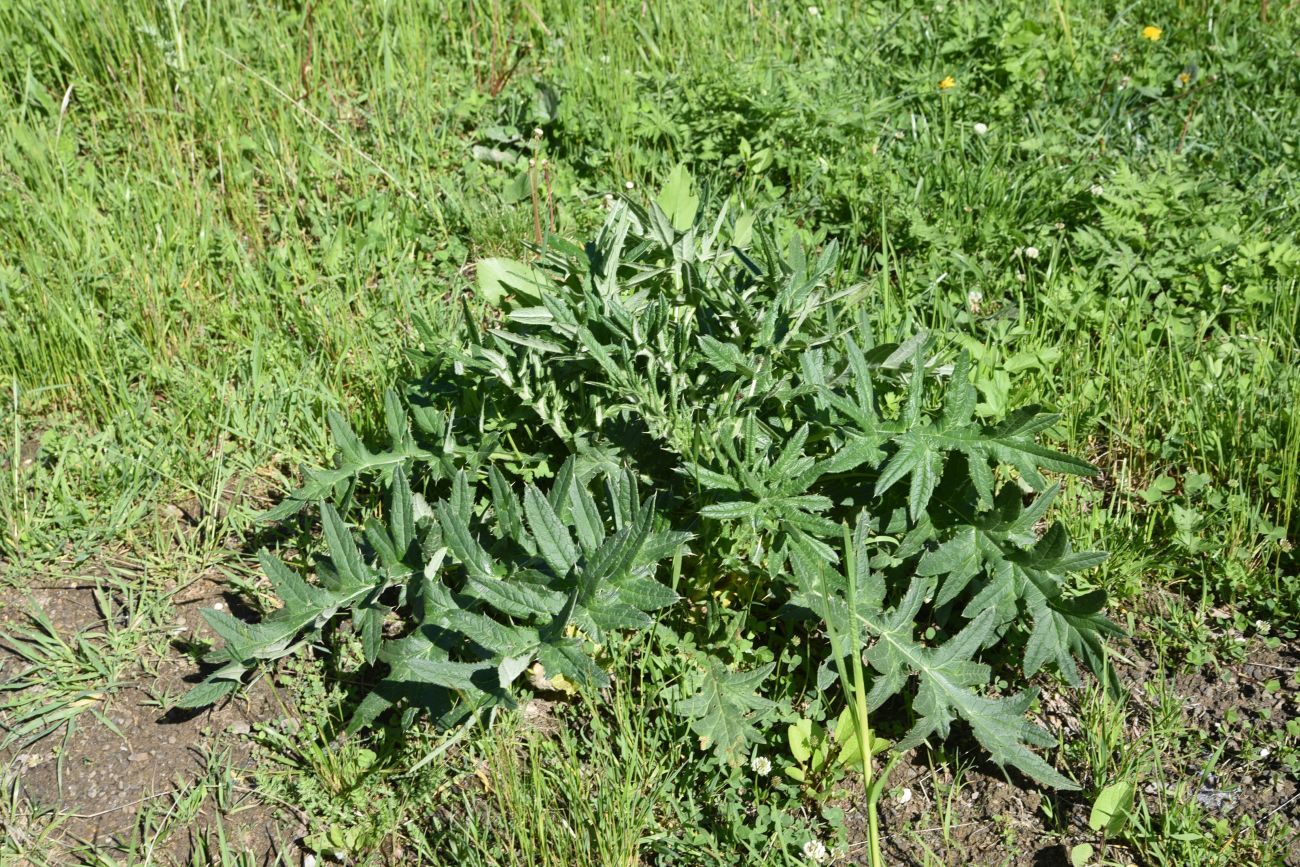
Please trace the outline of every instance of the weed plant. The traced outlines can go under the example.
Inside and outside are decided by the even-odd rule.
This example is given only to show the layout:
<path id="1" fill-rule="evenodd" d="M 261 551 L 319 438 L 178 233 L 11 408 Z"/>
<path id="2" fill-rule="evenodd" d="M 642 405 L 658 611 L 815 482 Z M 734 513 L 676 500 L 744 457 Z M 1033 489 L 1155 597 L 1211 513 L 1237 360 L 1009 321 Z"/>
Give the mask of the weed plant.
<path id="1" fill-rule="evenodd" d="M 1074 552 L 1063 527 L 1046 519 L 1058 489 L 1042 473 L 1090 474 L 1093 468 L 1037 441 L 1058 418 L 1029 405 L 998 419 L 980 418 L 966 354 L 944 364 L 929 333 L 878 345 L 869 324 L 870 293 L 864 285 L 832 286 L 835 244 L 810 257 L 796 232 L 782 246 L 747 214 L 703 209 L 688 172 L 681 168 L 648 207 L 618 201 L 594 241 L 583 247 L 552 237 L 534 265 L 498 259 L 478 265 L 486 317 L 467 306 L 455 341 L 429 342 L 406 400 L 389 396 L 387 447 L 372 451 L 336 418 L 337 466 L 316 472 L 270 516 L 284 519 L 318 500 L 327 556 L 316 557 L 315 584 L 272 557 L 263 561 L 283 606 L 259 624 L 244 624 L 224 612 L 203 612 L 225 643 L 206 660 L 218 668 L 182 704 L 200 707 L 232 691 L 255 664 L 290 653 L 346 615 L 364 650 L 364 678 L 375 682 L 351 718 L 354 731 L 394 708 L 407 724 L 418 709 L 449 725 L 518 703 L 520 675 L 536 664 L 541 678 L 599 690 L 610 683 L 594 659 L 609 633 L 652 626 L 652 613 L 685 599 L 683 614 L 666 622 L 691 629 L 691 608 L 720 603 L 780 610 L 822 657 L 813 677 L 823 691 L 850 659 L 864 746 L 871 746 L 864 716 L 899 695 L 911 726 L 891 748 L 899 754 L 965 723 L 994 760 L 1053 787 L 1075 786 L 1030 749 L 1056 740 L 1025 717 L 1037 694 L 1030 687 L 1002 695 L 990 686 L 994 671 L 1020 659 L 1020 683 L 1048 667 L 1077 684 L 1076 656 L 1097 675 L 1104 670 L 1104 591 L 1079 592 L 1069 575 L 1099 563 L 1102 555 Z M 726 648 L 704 645 L 698 672 L 673 706 L 729 764 L 743 763 L 770 702 L 759 689 L 773 667 L 734 672 L 723 661 Z M 355 506 L 356 485 L 370 476 L 388 491 L 384 509 L 368 516 Z M 847 522 L 845 563 L 836 549 Z"/>

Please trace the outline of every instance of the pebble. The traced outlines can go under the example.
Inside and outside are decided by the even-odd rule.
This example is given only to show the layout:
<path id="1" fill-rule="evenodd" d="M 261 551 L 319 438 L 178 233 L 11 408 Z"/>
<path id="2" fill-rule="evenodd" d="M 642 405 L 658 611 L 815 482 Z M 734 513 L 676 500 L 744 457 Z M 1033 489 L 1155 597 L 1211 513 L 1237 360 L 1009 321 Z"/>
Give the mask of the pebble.
<path id="1" fill-rule="evenodd" d="M 128 757 L 128 761 L 135 763 L 146 761 L 151 758 L 151 753 L 147 752 L 131 753 Z"/>
<path id="2" fill-rule="evenodd" d="M 252 731 L 248 723 L 244 721 L 237 721 L 228 726 L 227 731 L 231 734 L 239 736 L 247 735 Z"/>

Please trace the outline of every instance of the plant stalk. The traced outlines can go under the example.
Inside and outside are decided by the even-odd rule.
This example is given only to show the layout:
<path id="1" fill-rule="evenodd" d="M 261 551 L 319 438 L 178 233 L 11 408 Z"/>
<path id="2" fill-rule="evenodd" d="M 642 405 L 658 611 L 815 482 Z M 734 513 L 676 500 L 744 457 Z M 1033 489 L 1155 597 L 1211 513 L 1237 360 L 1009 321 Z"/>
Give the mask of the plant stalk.
<path id="1" fill-rule="evenodd" d="M 853 712 L 862 768 L 868 815 L 868 864 L 872 867 L 882 867 L 883 861 L 880 848 L 876 790 L 873 785 L 872 750 L 873 746 L 869 723 L 864 673 L 858 644 L 856 568 L 856 552 L 851 534 L 846 524 L 844 531 L 846 574 L 848 585 L 848 602 L 852 628 L 850 646 L 852 650 L 853 684 Z"/>
<path id="2" fill-rule="evenodd" d="M 833 648 L 846 648 L 852 658 L 852 679 L 839 651 L 834 654 L 837 672 L 853 718 L 867 806 L 868 824 L 868 867 L 883 867 L 876 804 L 879 794 L 879 787 L 873 779 L 872 756 L 873 745 L 869 727 L 869 717 L 866 699 L 867 692 L 858 639 L 856 570 L 856 553 L 851 532 L 846 524 L 844 530 L 845 563 L 847 583 L 847 602 L 850 627 L 847 644 L 841 644 L 830 614 L 832 594 L 826 577 L 827 570 L 823 563 L 820 573 L 824 602 L 827 611 L 826 624 Z M 881 779 L 888 775 L 887 768 Z"/>

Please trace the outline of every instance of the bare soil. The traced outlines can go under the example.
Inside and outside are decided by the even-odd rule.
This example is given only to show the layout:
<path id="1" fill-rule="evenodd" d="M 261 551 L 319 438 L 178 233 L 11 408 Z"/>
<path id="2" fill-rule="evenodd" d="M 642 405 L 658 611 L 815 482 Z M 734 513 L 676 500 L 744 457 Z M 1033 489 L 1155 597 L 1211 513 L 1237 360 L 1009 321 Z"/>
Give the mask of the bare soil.
<path id="1" fill-rule="evenodd" d="M 229 752 L 228 776 L 225 781 L 239 806 L 238 819 L 225 822 L 227 838 L 236 851 L 268 852 L 284 834 L 292 838 L 295 829 L 281 828 L 271 811 L 256 804 L 243 778 L 251 757 L 247 735 L 253 723 L 279 715 L 269 690 L 260 682 L 235 700 L 202 712 L 165 711 L 156 700 L 159 695 L 179 695 L 188 689 L 197 669 L 190 658 L 174 653 L 157 660 L 143 659 L 121 687 L 106 694 L 96 709 L 117 727 L 117 732 L 87 711 L 77 717 L 75 726 L 0 754 L 0 760 L 16 771 L 20 793 L 30 801 L 35 815 L 48 808 L 63 817 L 55 840 L 70 851 L 89 844 L 123 851 L 146 844 L 179 795 L 208 774 L 210 760 Z M 9 631 L 33 604 L 41 607 L 65 642 L 104 626 L 93 579 L 62 580 L 27 591 L 5 591 L 0 602 L 0 627 Z M 193 582 L 178 593 L 175 600 L 179 617 L 171 633 L 179 640 L 213 640 L 198 610 L 227 602 L 218 583 L 204 578 Z M 195 827 L 165 836 L 161 864 L 180 860 L 192 842 L 188 833 L 209 824 L 202 815 Z M 26 663 L 0 648 L 0 681 L 16 675 Z M 204 813 L 212 812 L 211 798 L 202 805 Z M 152 812 L 154 823 L 140 819 Z"/>
<path id="2" fill-rule="evenodd" d="M 0 756 L 0 761 L 17 770 L 21 793 L 38 808 L 52 808 L 67 818 L 58 831 L 69 852 L 87 843 L 125 851 L 150 829 L 139 818 L 146 808 L 165 815 L 175 795 L 206 773 L 210 756 L 230 751 L 230 787 L 248 808 L 224 824 L 232 847 L 271 858 L 304 832 L 300 822 L 257 802 L 246 780 L 251 766 L 249 732 L 253 724 L 284 715 L 265 681 L 217 708 L 191 714 L 163 711 L 155 697 L 185 691 L 197 671 L 191 658 L 174 651 L 160 659 L 144 660 L 125 685 L 108 696 L 101 708 L 120 734 L 83 712 L 69 738 L 56 734 Z M 1300 641 L 1271 648 L 1256 638 L 1244 643 L 1240 662 L 1164 673 L 1148 660 L 1155 656 L 1140 638 L 1121 650 L 1134 663 L 1119 672 L 1130 693 L 1125 735 L 1135 744 L 1149 738 L 1158 706 L 1152 686 L 1162 681 L 1177 698 L 1185 726 L 1205 733 L 1224 748 L 1213 779 L 1202 778 L 1207 755 L 1189 749 L 1165 756 L 1166 786 L 1170 792 L 1180 785 L 1212 812 L 1237 821 L 1246 818 L 1261 828 L 1279 815 L 1294 833 L 1288 863 L 1300 865 L 1300 783 L 1273 757 L 1261 757 L 1255 744 L 1279 733 L 1300 709 Z M 956 864 L 1049 867 L 1068 864 L 1072 845 L 1101 842 L 1086 824 L 1091 804 L 1082 793 L 1047 793 L 982 762 L 958 740 L 948 751 L 966 768 L 954 782 L 951 761 L 929 761 L 920 750 L 896 770 L 880 812 L 886 859 L 891 865 Z M 91 578 L 0 593 L 0 628 L 8 629 L 31 603 L 39 604 L 64 638 L 104 627 Z M 177 639 L 212 639 L 198 612 L 203 607 L 234 604 L 217 575 L 193 581 L 175 594 Z M 1079 736 L 1078 694 L 1048 694 L 1043 703 L 1044 721 L 1069 739 Z M 851 844 L 848 863 L 865 863 L 865 827 L 859 796 L 843 800 Z M 162 864 L 183 861 L 193 840 L 183 831 L 168 836 Z M 13 676 L 22 665 L 0 649 L 0 682 Z M 1256 740 L 1248 742 L 1231 720 L 1233 711 L 1256 726 Z M 1134 855 L 1112 845 L 1107 857 L 1120 863 L 1139 863 Z M 191 830 L 202 831 L 215 808 L 209 800 Z M 1151 781 L 1144 781 L 1145 794 L 1156 794 Z"/>
<path id="3" fill-rule="evenodd" d="M 1103 840 L 1087 826 L 1092 803 L 1081 793 L 1055 793 L 1037 789 L 985 762 L 963 773 L 955 787 L 949 762 L 930 767 L 920 753 L 894 770 L 889 793 L 879 805 L 885 862 L 896 866 L 928 864 L 1006 865 L 1010 867 L 1070 867 L 1069 852 L 1074 845 L 1087 842 L 1100 849 Z M 1180 786 L 1212 815 L 1253 824 L 1261 833 L 1279 815 L 1290 830 L 1287 864 L 1300 865 L 1300 782 L 1271 756 L 1260 756 L 1229 724 L 1232 710 L 1256 727 L 1255 743 L 1279 734 L 1300 711 L 1300 689 L 1294 677 L 1300 669 L 1300 641 L 1272 649 L 1256 639 L 1247 643 L 1243 661 L 1229 665 L 1208 665 L 1166 675 L 1167 685 L 1182 706 L 1185 727 L 1208 734 L 1210 743 L 1222 743 L 1224 750 L 1212 777 L 1203 775 L 1208 753 L 1182 752 L 1163 756 L 1167 777 L 1160 783 L 1172 794 Z M 1121 670 L 1121 681 L 1131 694 L 1125 735 L 1134 744 L 1149 738 L 1156 708 L 1150 687 L 1162 677 L 1140 639 L 1123 650 L 1136 665 Z M 1064 730 L 1067 739 L 1079 735 L 1076 696 L 1067 695 L 1043 701 L 1051 727 Z M 851 844 L 849 863 L 865 863 L 866 817 L 859 797 L 844 800 Z M 1112 844 L 1106 856 L 1117 864 L 1142 863 L 1136 854 Z M 956 754 L 975 762 L 979 751 L 958 746 Z M 1143 782 L 1144 795 L 1158 794 L 1155 781 Z"/>

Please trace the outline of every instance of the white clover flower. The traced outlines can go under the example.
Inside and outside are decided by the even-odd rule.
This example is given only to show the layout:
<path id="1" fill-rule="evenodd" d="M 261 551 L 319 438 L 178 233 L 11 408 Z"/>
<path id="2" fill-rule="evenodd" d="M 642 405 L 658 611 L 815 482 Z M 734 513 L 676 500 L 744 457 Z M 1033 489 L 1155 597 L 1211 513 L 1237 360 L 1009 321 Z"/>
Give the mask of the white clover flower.
<path id="1" fill-rule="evenodd" d="M 771 773 L 772 766 L 771 762 L 768 758 L 761 756 L 756 756 L 751 759 L 750 765 L 752 770 L 760 776 L 764 777 Z"/>
<path id="2" fill-rule="evenodd" d="M 1102 196 L 1104 192 L 1104 188 L 1099 184 L 1095 184 L 1090 187 L 1090 192 L 1093 196 L 1098 197 Z"/>
<path id="3" fill-rule="evenodd" d="M 807 7 L 807 11 L 810 17 L 818 17 L 820 14 L 820 9 L 816 5 Z"/>
<path id="4" fill-rule="evenodd" d="M 983 298 L 982 292 L 978 290 L 970 290 L 967 295 L 968 307 L 972 313 L 979 313 L 981 309 Z"/>
<path id="5" fill-rule="evenodd" d="M 829 854 L 824 844 L 819 840 L 814 838 L 805 843 L 802 848 L 802 852 L 805 858 L 816 863 L 821 864 L 827 861 Z"/>
<path id="6" fill-rule="evenodd" d="M 630 181 L 625 181 L 625 188 L 628 190 L 632 190 L 635 186 L 634 182 Z"/>
<path id="7" fill-rule="evenodd" d="M 1038 259 L 1040 251 L 1035 246 L 1029 246 L 1024 249 L 1024 256 L 1030 259 Z"/>
<path id="8" fill-rule="evenodd" d="M 988 126 L 984 123 L 980 122 L 976 122 L 972 128 L 975 134 L 982 137 L 988 133 Z"/>

